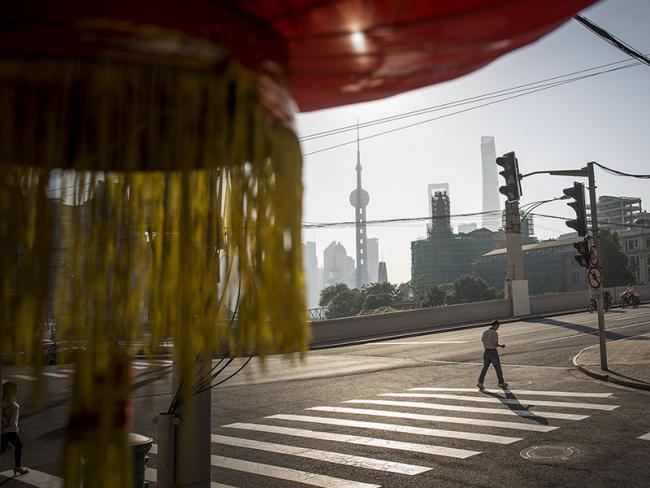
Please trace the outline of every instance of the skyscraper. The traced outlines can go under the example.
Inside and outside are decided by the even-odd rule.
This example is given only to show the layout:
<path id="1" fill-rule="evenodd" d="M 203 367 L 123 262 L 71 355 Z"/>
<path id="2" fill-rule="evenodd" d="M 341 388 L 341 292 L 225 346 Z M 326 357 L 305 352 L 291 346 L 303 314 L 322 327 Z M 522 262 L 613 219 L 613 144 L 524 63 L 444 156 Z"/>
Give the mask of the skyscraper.
<path id="1" fill-rule="evenodd" d="M 498 174 L 496 162 L 496 153 L 494 137 L 490 136 L 483 136 L 481 139 L 482 181 L 482 208 L 483 212 L 493 212 L 495 213 L 483 215 L 482 224 L 483 227 L 496 232 L 500 227 L 500 217 L 499 213 L 500 207 L 500 203 L 498 189 Z"/>
<path id="2" fill-rule="evenodd" d="M 305 275 L 307 308 L 314 308 L 318 307 L 320 292 L 320 284 L 318 266 L 318 262 L 316 252 L 316 242 L 309 241 L 303 244 L 303 267 Z"/>
<path id="3" fill-rule="evenodd" d="M 351 287 L 355 287 L 353 280 L 355 260 L 347 254 L 345 247 L 338 242 L 333 241 L 324 249 L 323 272 L 323 288 L 332 285 L 339 283 L 343 283 Z"/>
<path id="4" fill-rule="evenodd" d="M 379 264 L 378 255 L 378 238 L 367 238 L 367 255 L 368 277 L 368 282 L 373 283 L 378 282 L 378 262 Z"/>
<path id="5" fill-rule="evenodd" d="M 386 263 L 383 261 L 378 263 L 378 278 L 377 282 L 380 283 L 387 283 L 388 281 Z"/>
<path id="6" fill-rule="evenodd" d="M 427 226 L 428 231 L 428 235 L 450 235 L 452 231 L 450 220 L 450 208 L 449 187 L 448 183 L 442 183 L 438 184 L 428 184 L 428 201 L 430 222 Z"/>

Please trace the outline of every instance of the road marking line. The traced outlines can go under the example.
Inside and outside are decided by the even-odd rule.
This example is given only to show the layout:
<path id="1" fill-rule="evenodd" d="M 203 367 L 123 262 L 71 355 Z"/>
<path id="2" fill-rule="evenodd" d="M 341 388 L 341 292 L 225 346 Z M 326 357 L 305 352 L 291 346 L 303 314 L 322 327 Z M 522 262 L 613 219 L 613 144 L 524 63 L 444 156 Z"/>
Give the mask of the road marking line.
<path id="1" fill-rule="evenodd" d="M 369 404 L 396 406 L 440 410 L 445 410 L 486 414 L 507 415 L 525 417 L 557 419 L 578 421 L 588 418 L 588 415 L 581 415 L 552 412 L 546 412 L 516 409 L 482 408 L 484 407 L 471 407 L 452 405 L 421 402 L 398 401 L 382 400 L 347 400 L 342 403 Z"/>
<path id="2" fill-rule="evenodd" d="M 15 476 L 14 477 L 13 470 L 8 470 L 0 473 L 0 477 L 4 477 L 16 480 L 17 482 L 22 483 L 40 488 L 63 488 L 63 480 L 58 477 L 42 472 L 36 470 L 30 469 L 28 473 L 23 475 Z M 12 483 L 11 486 L 15 486 Z"/>
<path id="3" fill-rule="evenodd" d="M 470 341 L 462 341 L 450 340 L 448 341 L 412 341 L 390 342 L 375 342 L 364 344 L 369 346 L 376 345 L 382 346 L 393 345 L 416 345 L 439 344 L 464 344 Z"/>
<path id="4" fill-rule="evenodd" d="M 638 439 L 646 440 L 650 440 L 650 433 L 648 433 L 638 437 Z"/>
<path id="5" fill-rule="evenodd" d="M 69 376 L 69 375 L 57 373 L 49 372 L 42 372 L 42 375 L 50 377 L 61 378 L 68 378 Z"/>
<path id="6" fill-rule="evenodd" d="M 505 391 L 515 394 L 547 396 L 583 397 L 592 398 L 610 398 L 614 393 L 587 393 L 575 392 L 553 391 L 521 390 L 485 389 L 484 392 L 497 393 L 501 393 Z M 461 392 L 477 392 L 477 388 L 439 388 L 420 387 L 416 388 L 411 388 L 407 391 L 431 391 L 442 392 L 446 391 Z"/>
<path id="7" fill-rule="evenodd" d="M 211 458 L 212 465 L 216 467 L 240 471 L 289 481 L 293 481 L 313 486 L 317 486 L 325 488 L 379 488 L 381 485 L 358 482 L 297 470 L 282 467 L 267 465 L 259 463 L 212 455 Z"/>
<path id="8" fill-rule="evenodd" d="M 520 405 L 525 408 L 529 404 L 533 406 L 545 406 L 569 408 L 598 410 L 609 411 L 616 409 L 619 405 L 609 405 L 589 403 L 564 402 L 556 401 L 534 400 L 501 397 L 497 398 L 489 396 L 487 397 L 479 397 L 449 394 L 427 393 L 385 393 L 378 396 L 391 397 L 414 398 L 430 398 L 448 400 L 454 400 L 484 403 L 491 403 L 511 405 Z"/>
<path id="9" fill-rule="evenodd" d="M 71 374 L 75 372 L 75 370 L 71 369 L 60 369 L 57 371 L 64 373 L 69 373 Z"/>
<path id="10" fill-rule="evenodd" d="M 153 482 L 157 482 L 157 470 L 154 468 L 145 467 L 145 481 Z M 210 488 L 236 488 L 236 487 L 215 482 L 211 481 Z"/>
<path id="11" fill-rule="evenodd" d="M 12 374 L 14 375 L 10 375 L 11 377 L 25 380 L 30 381 L 36 381 L 37 379 L 36 377 L 28 375 L 16 374 Z"/>
<path id="12" fill-rule="evenodd" d="M 343 454 L 340 453 L 287 445 L 226 436 L 216 435 L 212 434 L 212 443 L 222 444 L 237 447 L 253 449 L 301 457 L 338 464 L 408 475 L 416 475 L 431 470 L 431 467 L 419 466 L 353 455 Z"/>
<path id="13" fill-rule="evenodd" d="M 522 440 L 521 438 L 468 432 L 425 428 L 393 424 L 381 423 L 333 418 L 281 414 L 268 417 L 266 418 L 278 418 L 286 420 L 352 427 L 366 429 L 378 430 L 436 437 L 471 440 L 499 444 L 510 444 Z"/>
<path id="14" fill-rule="evenodd" d="M 464 459 L 479 454 L 479 451 L 475 451 L 414 443 L 410 442 L 395 441 L 387 439 L 372 438 L 347 434 L 343 434 L 285 427 L 272 425 L 241 423 L 236 423 L 223 426 L 225 427 L 281 434 L 314 439 L 325 440 L 390 449 L 422 453 Z M 281 416 L 271 416 L 270 418 L 281 418 Z"/>
<path id="15" fill-rule="evenodd" d="M 556 338 L 539 341 L 536 341 L 535 344 L 539 344 L 553 342 L 565 339 L 580 337 L 594 336 L 593 335 L 595 334 L 591 333 L 587 334 L 582 333 L 580 334 L 574 334 L 567 336 L 556 337 Z"/>
<path id="16" fill-rule="evenodd" d="M 148 366 L 143 366 L 135 365 L 135 363 L 133 363 L 131 367 L 134 369 L 139 370 L 148 369 Z"/>
<path id="17" fill-rule="evenodd" d="M 559 427 L 518 422 L 496 421 L 462 417 L 457 417 L 441 416 L 403 412 L 371 409 L 362 409 L 343 407 L 337 407 L 319 406 L 305 409 L 308 410 L 321 411 L 337 413 L 344 413 L 375 416 L 429 421 L 434 422 L 451 423 L 467 425 L 478 425 L 492 427 L 498 427 L 529 431 L 546 432 L 558 429 Z"/>

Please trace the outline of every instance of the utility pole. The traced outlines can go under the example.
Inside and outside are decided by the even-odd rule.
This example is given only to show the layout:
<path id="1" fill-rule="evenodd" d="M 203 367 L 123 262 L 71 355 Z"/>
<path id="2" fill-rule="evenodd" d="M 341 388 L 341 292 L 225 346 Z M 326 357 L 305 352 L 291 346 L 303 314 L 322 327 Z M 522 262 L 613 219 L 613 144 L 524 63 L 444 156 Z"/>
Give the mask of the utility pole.
<path id="1" fill-rule="evenodd" d="M 507 260 L 506 285 L 506 297 L 511 299 L 512 303 L 512 316 L 526 315 L 530 313 L 529 299 L 528 294 L 528 284 L 524 276 L 524 271 L 523 256 L 521 238 L 521 219 L 518 200 L 505 203 L 506 211 L 506 238 Z"/>
<path id="2" fill-rule="evenodd" d="M 535 172 L 523 176 L 529 176 L 533 174 L 547 173 L 551 175 L 587 177 L 589 190 L 591 222 L 592 238 L 593 244 L 590 250 L 588 244 L 584 246 L 586 256 L 577 255 L 576 259 L 581 265 L 588 267 L 587 276 L 591 286 L 595 289 L 598 319 L 598 328 L 600 352 L 601 368 L 604 372 L 608 370 L 606 345 L 606 337 L 603 296 L 603 286 L 604 282 L 600 260 L 600 238 L 598 224 L 596 190 L 594 170 L 594 162 L 589 162 L 586 167 L 579 170 L 561 170 L 545 172 Z M 582 235 L 579 230 L 578 235 L 583 237 L 586 233 L 586 215 L 582 216 L 578 215 L 578 220 L 567 222 L 568 226 L 574 228 L 579 225 L 581 219 L 585 219 Z M 590 276 L 598 276 L 597 285 L 591 283 Z M 579 248 L 579 242 L 573 245 L 581 252 Z M 569 204 L 577 211 L 578 207 L 573 204 Z M 565 194 L 570 190 L 566 189 Z"/>
<path id="3" fill-rule="evenodd" d="M 506 211 L 506 236 L 507 268 L 504 289 L 506 298 L 511 300 L 513 317 L 530 314 L 530 305 L 528 283 L 524 276 L 523 255 L 521 245 L 521 218 L 519 208 L 519 200 L 522 193 L 518 163 L 514 152 L 509 152 L 500 157 L 496 158 L 496 163 L 504 169 L 499 173 L 504 177 L 506 185 L 499 188 L 499 192 L 508 197 L 505 205 Z"/>
<path id="4" fill-rule="evenodd" d="M 600 239 L 598 225 L 597 209 L 596 188 L 594 170 L 594 162 L 589 162 L 587 166 L 588 172 L 588 179 L 590 203 L 590 210 L 592 230 L 592 235 L 593 245 L 596 250 L 595 256 L 597 262 L 592 262 L 591 265 L 600 268 Z M 598 318 L 598 328 L 601 364 L 601 368 L 604 372 L 608 369 L 606 345 L 606 337 L 604 313 L 603 294 L 602 284 L 596 291 L 597 310 Z"/>

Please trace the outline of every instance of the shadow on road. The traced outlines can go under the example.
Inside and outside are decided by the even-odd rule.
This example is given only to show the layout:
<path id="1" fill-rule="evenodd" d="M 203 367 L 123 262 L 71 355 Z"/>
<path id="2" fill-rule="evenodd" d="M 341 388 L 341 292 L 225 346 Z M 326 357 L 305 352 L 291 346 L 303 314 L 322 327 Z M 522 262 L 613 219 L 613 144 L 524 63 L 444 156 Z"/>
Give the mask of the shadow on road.
<path id="1" fill-rule="evenodd" d="M 530 415 L 530 406 L 523 405 L 511 390 L 504 390 L 504 397 L 497 393 L 490 392 L 486 390 L 482 390 L 481 393 L 499 399 L 502 403 L 519 416 L 523 418 L 532 420 L 537 423 L 544 425 L 548 425 L 548 419 L 538 416 L 535 414 Z M 522 415 L 521 411 L 526 411 L 529 415 Z M 507 398 L 508 402 L 504 402 Z"/>

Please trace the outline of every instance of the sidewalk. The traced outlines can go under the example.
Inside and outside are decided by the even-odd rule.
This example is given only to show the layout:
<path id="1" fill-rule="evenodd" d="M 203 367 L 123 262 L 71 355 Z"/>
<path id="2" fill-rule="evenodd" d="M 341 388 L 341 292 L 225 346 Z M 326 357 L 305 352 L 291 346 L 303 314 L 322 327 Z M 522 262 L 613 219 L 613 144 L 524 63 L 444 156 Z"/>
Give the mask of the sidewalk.
<path id="1" fill-rule="evenodd" d="M 626 339 L 607 342 L 607 355 L 608 371 L 603 371 L 600 367 L 600 350 L 598 344 L 584 349 L 577 354 L 573 360 L 574 366 L 587 375 L 601 380 L 608 381 L 630 387 L 641 389 L 650 390 L 650 333 Z"/>

